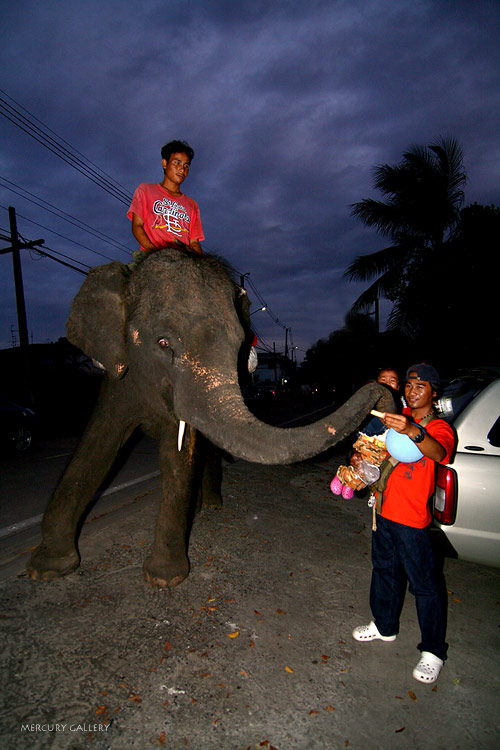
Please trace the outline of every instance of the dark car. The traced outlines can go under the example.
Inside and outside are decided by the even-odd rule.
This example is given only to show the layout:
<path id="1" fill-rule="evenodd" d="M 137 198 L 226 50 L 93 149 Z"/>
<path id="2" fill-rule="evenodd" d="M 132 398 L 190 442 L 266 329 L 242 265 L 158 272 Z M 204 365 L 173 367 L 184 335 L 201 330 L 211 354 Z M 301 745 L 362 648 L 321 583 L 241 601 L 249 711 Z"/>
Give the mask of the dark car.
<path id="1" fill-rule="evenodd" d="M 16 451 L 25 451 L 31 446 L 35 417 L 34 412 L 30 409 L 17 404 L 0 394 L 0 440 L 3 446 Z"/>

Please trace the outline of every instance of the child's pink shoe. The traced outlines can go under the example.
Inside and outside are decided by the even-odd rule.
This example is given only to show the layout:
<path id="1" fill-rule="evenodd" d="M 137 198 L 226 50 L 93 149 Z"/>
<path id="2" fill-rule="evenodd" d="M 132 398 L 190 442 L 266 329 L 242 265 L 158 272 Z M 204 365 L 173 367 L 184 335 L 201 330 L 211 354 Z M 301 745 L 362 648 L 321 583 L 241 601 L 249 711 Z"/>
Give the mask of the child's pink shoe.
<path id="1" fill-rule="evenodd" d="M 340 495 L 342 492 L 344 487 L 339 478 L 336 474 L 331 482 L 330 487 L 332 493 L 336 495 Z"/>
<path id="2" fill-rule="evenodd" d="M 344 485 L 342 491 L 342 497 L 347 500 L 349 500 L 353 498 L 354 494 L 354 490 L 350 487 L 346 485 Z"/>

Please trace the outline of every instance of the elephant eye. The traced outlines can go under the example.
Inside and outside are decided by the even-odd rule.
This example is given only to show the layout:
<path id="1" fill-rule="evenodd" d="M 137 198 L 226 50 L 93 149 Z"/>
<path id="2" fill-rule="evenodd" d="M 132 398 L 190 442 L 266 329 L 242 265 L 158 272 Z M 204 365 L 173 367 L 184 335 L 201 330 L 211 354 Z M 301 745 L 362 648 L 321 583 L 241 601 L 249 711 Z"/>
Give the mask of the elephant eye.
<path id="1" fill-rule="evenodd" d="M 163 337 L 158 340 L 158 345 L 162 348 L 167 348 L 169 347 L 169 343 L 167 339 Z"/>

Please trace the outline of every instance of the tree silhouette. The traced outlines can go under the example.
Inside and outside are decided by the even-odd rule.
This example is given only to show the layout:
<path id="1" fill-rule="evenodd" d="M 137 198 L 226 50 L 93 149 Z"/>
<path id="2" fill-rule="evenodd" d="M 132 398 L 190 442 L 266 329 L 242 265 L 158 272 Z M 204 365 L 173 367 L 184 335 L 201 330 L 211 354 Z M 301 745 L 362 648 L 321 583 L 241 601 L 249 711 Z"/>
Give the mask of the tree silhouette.
<path id="1" fill-rule="evenodd" d="M 386 201 L 366 199 L 352 205 L 352 214 L 393 241 L 389 246 L 374 253 L 357 257 L 344 273 L 350 280 L 365 281 L 376 277 L 376 281 L 357 299 L 353 306 L 353 311 L 364 311 L 382 296 L 395 303 L 388 322 L 388 330 L 398 330 L 414 338 L 420 331 L 420 309 L 414 305 L 415 293 L 420 293 L 420 300 L 426 299 L 426 289 L 433 279 L 433 269 L 457 226 L 464 198 L 463 189 L 467 178 L 463 166 L 463 151 L 453 137 L 443 138 L 428 146 L 414 146 L 404 153 L 402 161 L 394 166 L 383 164 L 374 169 L 374 187 L 382 192 Z"/>
<path id="2" fill-rule="evenodd" d="M 408 365 L 410 355 L 403 336 L 395 332 L 378 333 L 374 320 L 369 314 L 354 313 L 350 311 L 345 315 L 343 328 L 331 332 L 327 338 L 320 339 L 307 350 L 306 357 L 300 368 L 300 374 L 303 381 L 318 386 L 323 396 L 328 394 L 340 403 L 350 396 L 355 389 L 360 387 L 369 380 L 375 378 L 380 368 L 389 366 L 399 368 L 403 373 Z"/>
<path id="3" fill-rule="evenodd" d="M 500 209 L 494 206 L 484 206 L 476 203 L 462 209 L 457 227 L 429 269 L 432 277 L 432 282 L 423 306 L 420 299 L 420 328 L 430 340 L 443 347 L 444 343 L 459 365 L 500 365 L 500 329 L 498 325 L 498 279 L 500 275 Z M 415 287 L 412 298 L 407 298 L 410 304 L 417 305 L 418 291 Z"/>

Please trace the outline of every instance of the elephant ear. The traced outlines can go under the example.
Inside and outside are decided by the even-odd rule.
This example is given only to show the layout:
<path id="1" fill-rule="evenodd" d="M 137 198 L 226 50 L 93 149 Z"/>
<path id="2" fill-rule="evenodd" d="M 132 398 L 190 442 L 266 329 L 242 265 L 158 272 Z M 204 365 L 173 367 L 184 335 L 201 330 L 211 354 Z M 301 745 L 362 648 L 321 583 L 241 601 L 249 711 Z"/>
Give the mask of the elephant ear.
<path id="1" fill-rule="evenodd" d="M 126 320 L 125 309 L 125 289 L 129 272 L 124 264 L 115 261 L 108 264 L 91 269 L 86 279 L 73 301 L 69 317 L 66 324 L 68 340 L 88 355 L 103 365 L 110 375 L 116 378 L 122 378 L 128 368 L 128 360 L 126 352 L 125 327 Z"/>

